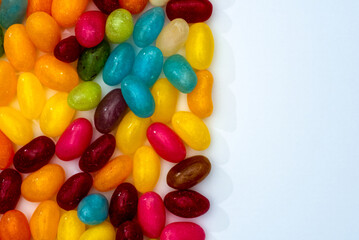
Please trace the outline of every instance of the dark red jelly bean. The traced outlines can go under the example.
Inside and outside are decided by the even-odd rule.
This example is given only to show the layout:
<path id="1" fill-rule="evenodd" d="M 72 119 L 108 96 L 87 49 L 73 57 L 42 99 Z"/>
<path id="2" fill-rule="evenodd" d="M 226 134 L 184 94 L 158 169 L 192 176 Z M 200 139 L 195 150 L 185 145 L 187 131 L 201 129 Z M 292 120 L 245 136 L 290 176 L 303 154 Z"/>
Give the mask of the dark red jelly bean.
<path id="1" fill-rule="evenodd" d="M 55 153 L 55 143 L 49 138 L 45 136 L 41 136 L 34 139 L 24 146 L 17 151 L 14 156 L 13 162 L 14 166 L 19 172 L 24 173 L 30 173 L 36 171 L 47 164 L 48 164 L 51 159 Z"/>
<path id="2" fill-rule="evenodd" d="M 168 17 L 171 21 L 174 19 L 178 18 L 182 18 L 188 22 L 188 23 L 192 23 L 203 22 L 207 20 L 211 17 L 213 9 L 213 7 L 210 1 L 206 0 L 170 0 L 167 5 L 166 8 L 166 12 Z"/>
<path id="3" fill-rule="evenodd" d="M 191 190 L 182 190 L 178 191 L 174 191 L 167 194 L 164 199 L 164 203 L 167 209 L 172 213 L 178 216 L 186 218 L 194 218 L 200 216 L 204 214 L 209 210 L 210 204 L 209 200 L 205 197 L 199 193 Z"/>
<path id="4" fill-rule="evenodd" d="M 104 134 L 93 142 L 85 151 L 81 157 L 79 162 L 79 166 L 82 171 L 87 172 L 94 172 L 99 170 L 106 165 L 106 164 L 114 153 L 116 145 L 116 141 L 114 136 L 110 134 Z"/>
<path id="5" fill-rule="evenodd" d="M 117 227 L 126 221 L 131 220 L 135 217 L 137 212 L 138 198 L 138 194 L 136 188 L 132 184 L 128 183 L 121 183 L 116 189 L 113 194 L 111 198 L 109 210 L 109 214 L 110 220 L 113 226 Z"/>
<path id="6" fill-rule="evenodd" d="M 116 128 L 124 116 L 127 109 L 127 105 L 123 97 L 121 89 L 115 89 L 110 92 L 103 98 L 99 104 L 96 109 L 94 118 L 95 126 L 98 131 L 102 133 L 108 133 Z"/>
<path id="7" fill-rule="evenodd" d="M 122 223 L 117 230 L 116 236 L 116 240 L 143 240 L 143 234 L 141 228 L 136 222 L 131 221 L 127 221 L 123 223 Z"/>
<path id="8" fill-rule="evenodd" d="M 93 1 L 100 11 L 101 11 L 106 14 L 110 14 L 113 11 L 121 7 L 120 6 L 119 0 L 93 0 Z"/>
<path id="9" fill-rule="evenodd" d="M 15 209 L 21 194 L 21 190 L 22 178 L 20 174 L 15 170 L 11 169 L 4 169 L 0 174 L 0 214 L 3 214 L 8 211 L 11 210 Z"/>
<path id="10" fill-rule="evenodd" d="M 60 207 L 66 210 L 72 210 L 76 208 L 81 200 L 87 195 L 90 190 L 92 186 L 93 182 L 92 176 L 88 173 L 81 172 L 74 175 L 67 180 L 62 186 L 59 191 L 57 195 L 57 202 Z"/>
<path id="11" fill-rule="evenodd" d="M 61 61 L 66 62 L 68 63 L 73 62 L 78 59 L 81 53 L 82 49 L 82 47 L 78 42 L 75 36 L 71 36 L 69 37 L 64 39 L 59 42 L 56 46 L 54 50 L 54 56 Z"/>

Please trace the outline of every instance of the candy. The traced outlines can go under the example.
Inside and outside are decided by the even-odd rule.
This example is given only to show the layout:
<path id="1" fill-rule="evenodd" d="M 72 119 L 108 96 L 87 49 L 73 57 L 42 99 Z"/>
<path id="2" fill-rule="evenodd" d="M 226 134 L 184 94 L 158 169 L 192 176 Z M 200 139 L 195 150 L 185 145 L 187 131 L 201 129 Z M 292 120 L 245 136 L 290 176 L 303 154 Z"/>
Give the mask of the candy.
<path id="1" fill-rule="evenodd" d="M 108 215 L 108 203 L 106 198 L 101 194 L 92 194 L 82 199 L 78 206 L 78 216 L 80 220 L 84 223 L 88 225 L 96 225 L 101 223 L 105 221 Z"/>
<path id="2" fill-rule="evenodd" d="M 115 10 L 121 7 L 120 6 L 119 0 L 93 0 L 93 1 L 95 4 L 103 13 L 108 14 L 109 14 Z"/>
<path id="3" fill-rule="evenodd" d="M 124 9 L 117 9 L 112 12 L 108 17 L 106 23 L 106 27 L 105 29 L 106 35 L 109 40 L 110 41 L 114 43 L 120 43 L 125 41 L 131 37 L 133 30 L 134 26 L 133 25 L 133 20 L 132 16 L 130 12 Z"/>
<path id="4" fill-rule="evenodd" d="M 187 22 L 180 18 L 178 18 L 173 20 L 167 25 L 163 28 L 156 41 L 156 47 L 158 47 L 162 52 L 165 57 L 168 57 L 175 54 L 184 46 L 188 36 L 189 31 L 189 27 Z"/>
<path id="5" fill-rule="evenodd" d="M 176 18 L 182 18 L 188 22 L 188 23 L 192 23 L 203 22 L 207 20 L 211 17 L 213 9 L 213 7 L 210 1 L 206 0 L 170 0 L 167 5 L 166 8 L 166 12 L 169 19 L 172 20 Z"/>
<path id="6" fill-rule="evenodd" d="M 2 28 L 0 26 L 0 58 L 4 53 L 4 45 L 3 47 L 4 41 L 4 36 Z"/>
<path id="7" fill-rule="evenodd" d="M 8 168 L 8 169 L 3 170 L 0 174 L 0 214 L 4 214 L 6 212 L 15 208 L 17 204 L 20 197 L 21 192 L 20 188 L 21 188 L 22 179 L 20 174 L 16 171 Z"/>
<path id="8" fill-rule="evenodd" d="M 38 170 L 50 162 L 51 158 L 55 155 L 55 144 L 52 139 L 45 136 L 40 136 L 30 141 L 28 144 L 27 144 L 18 150 L 15 155 L 13 161 L 14 166 L 19 172 L 24 173 L 30 173 Z"/>
<path id="9" fill-rule="evenodd" d="M 149 0 L 150 3 L 154 6 L 158 6 L 162 7 L 162 6 L 166 5 L 169 0 Z"/>
<path id="10" fill-rule="evenodd" d="M 1 60 L 0 61 L 0 106 L 5 106 L 7 105 L 12 101 L 16 94 L 16 88 L 17 82 L 15 70 L 13 68 L 8 62 Z"/>
<path id="11" fill-rule="evenodd" d="M 101 100 L 101 96 L 102 92 L 101 88 L 99 84 L 95 82 L 84 82 L 72 89 L 72 90 L 69 94 L 68 98 L 68 102 L 69 106 L 76 110 L 82 111 L 86 111 L 94 108 L 98 105 Z"/>
<path id="12" fill-rule="evenodd" d="M 99 11 L 90 11 L 83 13 L 79 18 L 76 24 L 75 30 L 75 34 L 78 41 L 81 45 L 87 48 L 91 48 L 94 47 L 100 43 L 104 39 L 105 31 L 106 18 L 104 14 L 103 14 Z"/>
<path id="13" fill-rule="evenodd" d="M 69 94 L 60 92 L 50 98 L 46 103 L 40 117 L 40 128 L 44 134 L 50 137 L 56 137 L 61 135 L 65 130 L 70 123 L 75 113 L 75 110 L 68 106 L 67 99 Z"/>
<path id="14" fill-rule="evenodd" d="M 157 193 L 153 192 L 147 192 L 142 195 L 139 199 L 138 206 L 138 215 L 137 213 L 139 225 L 141 226 L 143 232 L 147 237 L 154 238 L 158 238 L 161 234 L 161 232 L 165 225 L 166 218 L 166 214 L 164 204 L 161 198 Z M 190 239 L 192 238 L 187 238 Z"/>
<path id="15" fill-rule="evenodd" d="M 127 221 L 123 223 L 122 223 L 117 230 L 116 236 L 116 240 L 143 240 L 143 236 L 141 228 L 136 222 L 131 221 Z"/>
<path id="16" fill-rule="evenodd" d="M 132 159 L 128 156 L 122 155 L 115 158 L 109 162 L 99 171 L 97 173 L 94 178 L 94 186 L 98 191 L 105 192 L 115 188 L 124 181 L 128 178 L 132 171 L 132 164 L 133 166 Z"/>
<path id="17" fill-rule="evenodd" d="M 142 49 L 138 54 L 135 59 L 132 71 L 132 73 L 138 77 L 145 83 L 147 87 L 151 88 L 160 75 L 162 71 L 163 61 L 163 57 L 162 53 L 158 48 L 153 46 L 149 46 Z"/>
<path id="18" fill-rule="evenodd" d="M 75 209 L 83 198 L 87 195 L 90 190 L 92 186 L 93 182 L 92 176 L 88 173 L 80 172 L 70 177 L 61 187 L 58 193 L 56 198 L 58 205 L 62 208 L 66 210 L 71 210 Z"/>
<path id="19" fill-rule="evenodd" d="M 163 27 L 165 18 L 165 14 L 162 8 L 158 7 L 155 7 L 150 9 L 140 16 L 135 25 L 133 33 L 133 37 L 134 41 L 137 46 L 142 48 L 147 46 L 154 42 L 160 33 Z"/>
<path id="20" fill-rule="evenodd" d="M 21 23 L 23 20 L 25 16 L 26 11 L 28 2 L 27 0 L 2 0 L 4 1 L 0 2 L 1 6 L 0 11 L 0 25 L 5 29 L 16 23 Z"/>
<path id="21" fill-rule="evenodd" d="M 201 151 L 206 149 L 209 147 L 211 139 L 210 134 L 207 127 L 203 121 L 198 117 L 192 113 L 188 112 L 181 111 L 174 114 L 172 120 L 172 125 L 174 130 L 180 137 L 185 143 L 195 150 Z"/>
<path id="22" fill-rule="evenodd" d="M 85 224 L 79 220 L 78 216 L 77 215 L 77 211 L 73 210 L 72 210 L 62 214 L 58 226 L 57 236 L 57 240 L 78 240 L 83 233 L 85 232 L 86 228 Z"/>
<path id="23" fill-rule="evenodd" d="M 59 42 L 56 46 L 54 50 L 54 56 L 59 60 L 68 63 L 73 62 L 78 59 L 81 53 L 82 49 L 81 45 L 78 42 L 75 36 L 71 36 L 69 37 L 64 39 Z"/>
<path id="24" fill-rule="evenodd" d="M 127 10 L 132 14 L 137 14 L 143 11 L 146 6 L 148 2 L 148 0 L 119 0 L 119 1 L 121 8 L 123 8 Z"/>
<path id="25" fill-rule="evenodd" d="M 28 0 L 28 4 L 27 13 L 28 16 L 35 12 L 39 12 L 40 11 L 48 13 L 49 15 L 51 14 L 51 10 L 52 0 Z"/>
<path id="26" fill-rule="evenodd" d="M 80 169 L 86 172 L 94 172 L 99 170 L 104 167 L 114 152 L 116 145 L 116 141 L 114 136 L 110 134 L 107 134 L 103 135 L 97 139 L 89 146 L 87 148 L 83 154 L 80 159 L 79 164 Z"/>
<path id="27" fill-rule="evenodd" d="M 173 222 L 175 223 L 168 224 L 163 230 L 160 237 L 160 240 L 189 240 L 187 239 L 196 240 L 205 240 L 205 233 L 203 229 L 198 225 L 194 223 L 190 222 Z"/>
<path id="28" fill-rule="evenodd" d="M 123 223 L 129 220 L 131 220 L 135 217 L 137 212 L 138 195 L 136 188 L 132 184 L 128 183 L 121 183 L 116 189 L 113 194 L 111 198 L 109 210 L 109 215 L 111 222 L 114 227 L 119 227 Z"/>
<path id="29" fill-rule="evenodd" d="M 132 111 L 134 113 L 139 117 L 144 118 L 148 118 L 154 113 L 155 105 L 154 99 L 149 89 L 137 76 L 133 75 L 129 75 L 122 81 L 121 86 L 123 96 L 128 106 Z"/>
<path id="30" fill-rule="evenodd" d="M 53 0 L 52 5 L 51 11 L 52 15 L 59 25 L 65 28 L 74 26 L 82 13 L 85 9 L 88 3 L 88 0 L 75 0 L 77 1 L 69 0 Z"/>
<path id="31" fill-rule="evenodd" d="M 11 164 L 13 160 L 14 152 L 14 150 L 12 142 L 0 131 L 0 170 L 2 170 L 8 168 Z"/>
<path id="32" fill-rule="evenodd" d="M 65 173 L 62 167 L 56 164 L 48 164 L 36 171 L 27 176 L 24 180 L 21 186 L 21 193 L 24 198 L 29 201 L 34 202 L 39 202 L 50 199 L 56 194 L 64 182 L 65 180 Z"/>
<path id="33" fill-rule="evenodd" d="M 90 226 L 90 228 L 84 232 L 81 236 L 79 240 L 114 240 L 115 238 L 115 234 L 116 234 L 115 230 L 111 224 L 108 222 L 107 221 L 95 226 Z"/>
<path id="34" fill-rule="evenodd" d="M 170 57 L 165 61 L 163 69 L 164 73 L 173 86 L 177 88 L 180 91 L 184 93 L 188 93 L 192 92 L 195 87 L 197 83 L 197 77 L 191 66 L 183 56 L 177 54 Z"/>
<path id="35" fill-rule="evenodd" d="M 5 213 L 2 217 L 0 223 L 0 239 L 5 240 L 30 240 L 31 238 L 31 234 L 28 222 L 26 217 L 22 212 L 15 210 L 10 210 Z"/>

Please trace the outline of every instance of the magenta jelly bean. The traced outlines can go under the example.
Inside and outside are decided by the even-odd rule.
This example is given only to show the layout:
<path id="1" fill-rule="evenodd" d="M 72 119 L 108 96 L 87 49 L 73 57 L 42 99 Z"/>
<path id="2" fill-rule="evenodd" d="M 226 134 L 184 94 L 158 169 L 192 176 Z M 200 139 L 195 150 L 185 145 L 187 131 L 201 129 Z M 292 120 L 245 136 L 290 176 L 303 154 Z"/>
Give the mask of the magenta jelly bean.
<path id="1" fill-rule="evenodd" d="M 83 46 L 87 48 L 91 48 L 96 46 L 101 43 L 104 38 L 105 34 L 106 17 L 102 12 L 98 11 L 89 11 L 83 13 L 78 20 L 75 27 L 75 34 L 78 42 Z"/>
<path id="2" fill-rule="evenodd" d="M 186 155 L 186 149 L 182 141 L 177 134 L 166 125 L 162 123 L 157 122 L 152 124 L 147 130 L 147 137 L 150 143 L 159 156 L 168 161 L 175 163 L 177 163 L 185 159 Z"/>
<path id="3" fill-rule="evenodd" d="M 168 224 L 163 230 L 160 237 L 160 240 L 205 240 L 205 233 L 203 229 L 197 224 L 190 222 L 173 222 L 175 223 Z"/>
<path id="4" fill-rule="evenodd" d="M 0 214 L 3 214 L 8 211 L 11 210 L 15 209 L 21 194 L 21 188 L 22 180 L 21 176 L 16 170 L 10 169 L 9 168 L 4 170 L 0 173 Z"/>
<path id="5" fill-rule="evenodd" d="M 93 132 L 92 124 L 85 118 L 80 118 L 73 121 L 67 128 L 60 137 L 56 145 L 56 155 L 62 160 L 67 161 L 72 160 L 76 158 L 81 156 L 86 149 L 89 144 L 90 144 Z"/>
<path id="6" fill-rule="evenodd" d="M 137 215 L 138 217 L 138 221 L 142 229 L 145 236 L 152 238 L 157 238 L 160 236 L 161 232 L 165 225 L 166 217 L 165 207 L 161 197 L 157 193 L 153 192 L 146 192 L 139 198 L 138 205 Z"/>
<path id="7" fill-rule="evenodd" d="M 79 57 L 81 53 L 82 49 L 82 47 L 78 42 L 75 36 L 70 36 L 60 41 L 56 46 L 54 50 L 54 56 L 59 60 L 64 62 L 69 63 L 76 61 Z"/>
<path id="8" fill-rule="evenodd" d="M 103 13 L 108 14 L 109 14 L 113 11 L 119 8 L 120 8 L 120 4 L 119 0 L 93 0 L 93 1 L 95 4 Z"/>
<path id="9" fill-rule="evenodd" d="M 213 9 L 213 7 L 210 1 L 206 0 L 170 0 L 167 5 L 166 8 L 166 13 L 168 17 L 171 21 L 177 18 L 181 18 L 185 20 L 189 23 L 192 23 L 203 22 L 207 20 L 211 17 Z"/>
<path id="10" fill-rule="evenodd" d="M 116 235 L 116 240 L 143 240 L 143 236 L 141 228 L 136 222 L 131 221 L 127 221 L 123 223 L 118 227 Z"/>
<path id="11" fill-rule="evenodd" d="M 13 161 L 14 166 L 19 172 L 24 173 L 30 173 L 36 171 L 44 166 L 49 163 L 51 159 L 55 153 L 55 144 L 53 140 L 45 136 L 41 136 L 34 139 L 24 146 L 17 151 L 14 156 Z"/>

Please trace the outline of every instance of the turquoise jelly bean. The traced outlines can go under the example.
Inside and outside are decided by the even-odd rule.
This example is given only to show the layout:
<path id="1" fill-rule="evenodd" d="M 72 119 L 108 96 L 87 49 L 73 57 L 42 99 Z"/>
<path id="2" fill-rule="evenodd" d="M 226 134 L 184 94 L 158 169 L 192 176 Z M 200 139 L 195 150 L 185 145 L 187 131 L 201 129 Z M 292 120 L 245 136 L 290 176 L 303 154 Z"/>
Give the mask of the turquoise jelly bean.
<path id="1" fill-rule="evenodd" d="M 108 58 L 104 67 L 103 74 L 103 79 L 106 84 L 112 86 L 120 84 L 124 77 L 125 77 L 131 72 L 133 64 L 135 57 L 135 52 L 132 46 L 128 43 L 122 43 L 113 50 Z"/>
<path id="2" fill-rule="evenodd" d="M 7 28 L 16 23 L 21 23 L 23 20 L 25 16 L 27 8 L 28 1 L 26 0 L 3 0 L 1 1 L 0 14 L 0 25 L 4 28 L 8 29 Z"/>
<path id="3" fill-rule="evenodd" d="M 81 221 L 86 224 L 91 225 L 96 225 L 101 223 L 106 220 L 106 219 L 108 215 L 108 202 L 106 198 L 101 194 L 91 194 L 82 199 L 78 206 L 78 216 Z"/>
<path id="4" fill-rule="evenodd" d="M 147 86 L 148 87 L 152 87 L 160 75 L 162 70 L 163 62 L 163 55 L 161 51 L 161 50 L 156 47 L 152 46 L 148 46 L 148 47 L 142 49 L 136 57 L 135 60 L 133 67 L 132 73 L 140 78 Z"/>
<path id="5" fill-rule="evenodd" d="M 154 112 L 155 108 L 155 104 L 154 99 L 148 87 L 136 76 L 132 75 L 128 75 L 121 83 L 121 88 L 123 96 L 127 104 L 134 114 L 142 118 L 146 118 L 151 116 Z"/>
<path id="6" fill-rule="evenodd" d="M 147 46 L 154 42 L 157 38 L 161 31 L 163 27 L 165 19 L 165 15 L 164 10 L 160 7 L 156 7 L 149 10 L 142 15 L 141 16 L 137 21 L 134 28 L 133 37 L 134 41 L 137 46 L 142 48 Z"/>
<path id="7" fill-rule="evenodd" d="M 180 55 L 176 54 L 168 58 L 164 64 L 163 70 L 165 75 L 172 85 L 180 91 L 184 93 L 190 93 L 195 87 L 197 83 L 197 77 L 194 71 L 190 65 L 184 57 Z"/>

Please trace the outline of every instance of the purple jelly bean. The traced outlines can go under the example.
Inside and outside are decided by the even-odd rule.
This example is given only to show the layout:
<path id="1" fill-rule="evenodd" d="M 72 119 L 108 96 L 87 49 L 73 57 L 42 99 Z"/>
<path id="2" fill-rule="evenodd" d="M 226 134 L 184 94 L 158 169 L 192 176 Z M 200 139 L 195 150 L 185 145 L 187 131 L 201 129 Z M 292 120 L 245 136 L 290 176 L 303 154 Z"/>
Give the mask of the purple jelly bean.
<path id="1" fill-rule="evenodd" d="M 123 223 L 118 227 L 116 235 L 116 240 L 143 240 L 143 234 L 141 228 L 136 222 L 131 221 L 127 221 Z"/>
<path id="2" fill-rule="evenodd" d="M 71 36 L 69 37 L 64 39 L 59 42 L 56 46 L 54 50 L 54 56 L 61 61 L 66 62 L 68 63 L 73 62 L 78 59 L 81 53 L 82 49 L 82 47 L 78 42 L 75 36 Z"/>
<path id="3" fill-rule="evenodd" d="M 0 214 L 3 214 L 8 211 L 11 210 L 15 209 L 21 194 L 21 190 L 22 178 L 20 174 L 15 170 L 9 168 L 4 170 L 0 173 Z"/>

